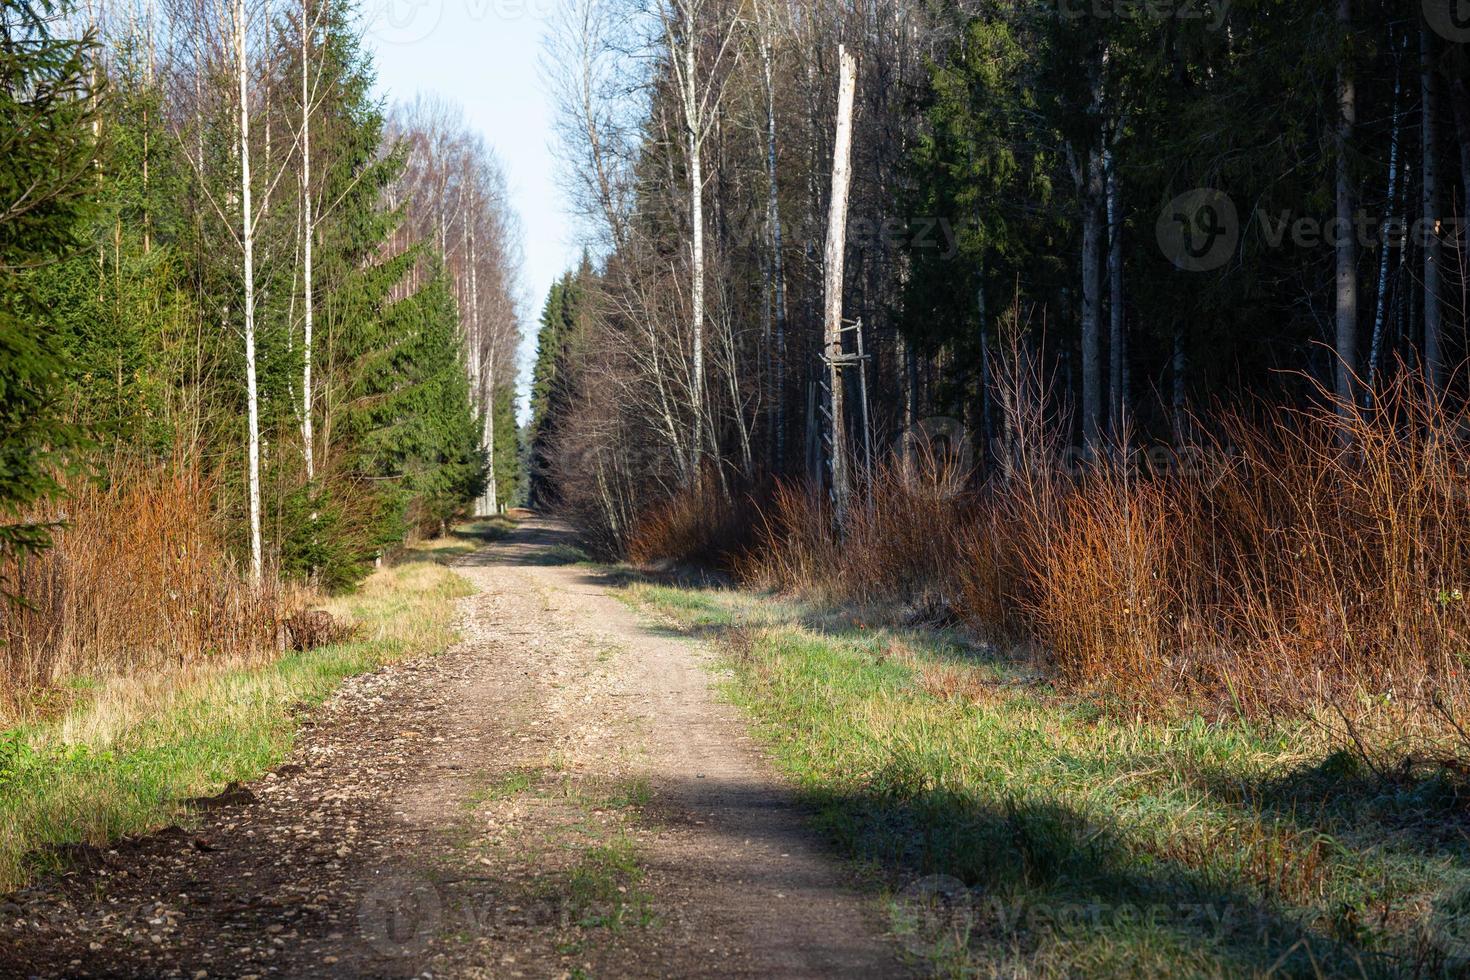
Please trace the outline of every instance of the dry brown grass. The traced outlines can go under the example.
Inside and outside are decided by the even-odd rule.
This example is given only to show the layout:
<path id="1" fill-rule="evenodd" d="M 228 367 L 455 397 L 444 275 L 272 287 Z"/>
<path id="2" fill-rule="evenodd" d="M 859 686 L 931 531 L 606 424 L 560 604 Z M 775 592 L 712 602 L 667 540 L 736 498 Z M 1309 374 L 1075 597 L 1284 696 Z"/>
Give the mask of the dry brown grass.
<path id="1" fill-rule="evenodd" d="M 25 884 L 38 871 L 37 854 L 55 845 L 84 844 L 103 846 L 123 835 L 151 831 L 180 819 L 180 800 L 216 794 L 229 780 L 252 780 L 284 759 L 302 708 L 328 696 L 343 679 L 407 657 L 423 656 L 443 649 L 456 638 L 457 599 L 472 592 L 467 582 L 442 565 L 420 562 L 377 569 L 356 592 L 324 600 L 325 611 L 336 621 L 354 626 L 353 639 L 303 655 L 192 658 L 184 663 L 132 669 L 92 679 L 77 696 L 38 717 L 32 709 L 19 718 L 0 713 L 0 726 L 9 729 L 0 745 L 0 895 Z"/>
<path id="2" fill-rule="evenodd" d="M 1375 401 L 1375 407 L 1275 413 L 1256 423 L 1228 417 L 1216 442 L 1160 471 L 1105 464 L 1071 486 L 1049 548 L 1028 555 L 1031 626 L 1068 679 L 1140 702 L 1178 696 L 1198 704 L 1226 705 L 1250 715 L 1323 711 L 1351 737 L 1355 718 L 1387 722 L 1378 733 L 1408 736 L 1424 726 L 1452 734 L 1457 705 L 1464 705 L 1470 614 L 1463 597 L 1470 580 L 1470 503 L 1464 474 L 1470 471 L 1470 451 L 1459 436 L 1466 420 L 1447 411 L 1408 375 Z"/>
<path id="3" fill-rule="evenodd" d="M 115 468 L 119 476 L 103 487 L 89 482 L 74 485 L 67 499 L 31 517 L 62 523 L 48 552 L 0 565 L 7 591 L 22 598 L 20 602 L 0 602 L 0 695 L 10 703 L 73 675 L 118 673 L 214 659 L 234 661 L 275 646 L 279 624 L 291 599 L 273 584 L 255 590 L 243 583 L 230 558 L 211 505 L 211 486 L 196 470 L 178 465 Z"/>
<path id="4" fill-rule="evenodd" d="M 780 483 L 756 521 L 755 543 L 735 566 L 736 573 L 746 582 L 833 602 L 881 606 L 899 603 L 928 615 L 947 619 L 960 609 L 963 591 L 973 583 L 954 574 L 963 564 L 967 539 L 962 532 L 974 521 L 973 500 L 964 487 L 968 475 L 949 462 L 925 457 L 912 461 L 891 461 L 876 468 L 840 530 L 834 525 L 832 508 L 823 495 L 804 483 Z"/>
<path id="5" fill-rule="evenodd" d="M 1470 655 L 1470 415 L 1430 397 L 1413 374 L 1405 372 L 1366 409 L 1323 401 L 1319 408 L 1216 419 L 1216 437 L 1182 452 L 1112 452 L 1088 467 L 1069 466 L 1060 436 L 1065 419 L 1048 418 L 1039 377 L 1020 378 L 1003 397 L 1010 435 L 1007 451 L 983 487 L 931 459 L 880 467 L 836 529 L 825 497 L 804 485 L 783 485 L 774 491 L 734 569 L 746 582 L 824 602 L 897 606 L 909 620 L 957 618 L 992 638 L 1033 643 L 1068 685 L 1147 712 L 1183 705 L 1211 712 L 1315 717 L 1345 742 L 1392 747 L 1398 758 L 1443 756 L 1446 744 L 1470 758 L 1470 726 L 1463 722 Z M 648 524 L 662 532 L 641 537 L 637 553 L 645 560 L 664 554 L 667 540 L 729 539 L 729 530 L 699 530 L 714 503 L 693 497 L 669 505 Z"/>
<path id="6" fill-rule="evenodd" d="M 715 474 L 708 472 L 695 485 L 656 504 L 639 515 L 624 543 L 627 558 L 634 563 L 642 565 L 663 561 L 728 570 L 739 561 L 739 553 L 749 541 L 751 524 L 758 511 L 751 495 L 723 487 Z"/>
<path id="7" fill-rule="evenodd" d="M 1077 676 L 1095 676 L 1100 670 L 1129 678 L 1128 684 L 1150 683 L 1169 670 L 1171 642 L 1180 623 L 1172 575 L 1181 535 L 1174 500 L 1165 488 L 1133 479 L 1112 464 L 1102 464 L 1063 499 L 1058 525 L 1050 536 L 1050 548 L 1028 549 L 1023 556 L 1024 574 L 1029 586 L 1026 596 L 1020 598 L 1030 615 L 1032 629 L 1043 639 L 1061 668 Z"/>
<path id="8" fill-rule="evenodd" d="M 757 587 L 784 590 L 810 596 L 821 595 L 826 581 L 823 570 L 831 568 L 835 557 L 834 540 L 831 530 L 831 512 L 821 494 L 807 483 L 782 482 L 777 484 L 768 503 L 753 526 L 753 546 L 742 553 L 733 570 L 741 580 Z"/>

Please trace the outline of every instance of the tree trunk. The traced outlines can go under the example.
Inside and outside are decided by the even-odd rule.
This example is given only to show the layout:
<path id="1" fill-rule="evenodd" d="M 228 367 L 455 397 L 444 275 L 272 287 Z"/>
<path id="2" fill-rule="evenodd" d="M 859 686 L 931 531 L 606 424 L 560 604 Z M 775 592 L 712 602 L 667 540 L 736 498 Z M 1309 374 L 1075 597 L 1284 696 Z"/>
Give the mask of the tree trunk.
<path id="1" fill-rule="evenodd" d="M 484 499 L 483 516 L 492 516 L 498 513 L 500 504 L 495 464 L 495 421 L 496 399 L 494 375 L 494 358 L 492 354 L 487 370 L 483 372 L 482 385 L 484 389 L 482 400 L 484 404 L 483 441 L 487 456 L 488 472 Z"/>
<path id="2" fill-rule="evenodd" d="M 488 345 L 485 341 L 480 314 L 478 287 L 478 242 L 476 217 L 480 211 L 472 205 L 465 214 L 468 233 L 470 332 L 469 344 L 476 385 L 475 392 L 484 413 L 482 445 L 486 452 L 488 471 L 486 487 L 481 509 L 484 516 L 492 516 L 499 511 L 498 485 L 495 474 L 495 439 L 494 418 L 496 398 L 496 360 L 493 337 Z"/>
<path id="3" fill-rule="evenodd" d="M 311 101 L 309 84 L 310 46 L 311 27 L 308 14 L 311 4 L 303 0 L 301 7 L 301 40 L 302 152 L 301 197 L 303 213 L 303 300 L 304 322 L 303 333 L 302 422 L 303 451 L 307 480 L 315 481 L 314 450 L 312 373 L 313 361 L 314 297 L 313 242 L 314 236 L 311 178 Z"/>
<path id="4" fill-rule="evenodd" d="M 1094 458 L 1099 449 L 1102 413 L 1101 337 L 1103 219 L 1101 206 L 1102 192 L 1101 154 L 1089 150 L 1086 181 L 1083 195 L 1082 240 L 1082 285 L 1083 301 L 1081 341 L 1082 347 L 1082 413 L 1084 450 L 1089 458 Z"/>
<path id="5" fill-rule="evenodd" d="M 691 399 L 693 412 L 692 477 L 697 483 L 701 478 L 704 438 L 704 321 L 705 287 L 703 212 L 702 136 L 695 76 L 697 40 L 692 5 L 686 14 L 684 45 L 684 84 L 686 88 L 686 119 L 690 201 L 691 239 L 691 309 L 692 355 Z"/>
<path id="6" fill-rule="evenodd" d="M 146 101 L 143 110 L 141 171 L 143 200 L 143 249 L 145 255 L 151 254 L 152 238 L 152 218 L 150 194 L 151 124 L 151 107 Z M 148 0 L 146 5 L 144 84 L 151 94 L 154 83 L 154 64 L 155 58 L 153 24 L 155 15 L 153 0 Z"/>
<path id="7" fill-rule="evenodd" d="M 1127 391 L 1124 384 L 1124 364 L 1126 359 L 1123 232 L 1123 216 L 1116 162 L 1109 153 L 1107 161 L 1107 217 L 1109 250 L 1108 259 L 1110 332 L 1109 354 L 1110 430 L 1113 439 L 1121 445 L 1127 411 Z"/>
<path id="8" fill-rule="evenodd" d="M 1470 209 L 1470 107 L 1466 107 L 1470 95 L 1463 77 L 1456 77 L 1452 94 L 1450 99 L 1455 122 L 1457 144 L 1461 163 L 1463 194 L 1457 213 L 1461 221 L 1461 233 L 1463 234 L 1464 221 Z"/>
<path id="9" fill-rule="evenodd" d="M 1374 316 L 1368 364 L 1368 386 L 1362 397 L 1366 407 L 1376 388 L 1387 314 L 1387 299 L 1390 276 L 1391 249 L 1386 237 L 1380 244 L 1380 255 Z M 1396 68 L 1395 79 L 1387 194 L 1385 212 L 1385 225 L 1390 227 L 1399 216 L 1400 155 L 1402 118 L 1402 72 Z"/>
<path id="10" fill-rule="evenodd" d="M 1174 329 L 1171 368 L 1172 391 L 1171 396 L 1171 411 L 1176 449 L 1183 450 L 1188 440 L 1188 429 L 1186 415 L 1186 386 L 1187 360 L 1182 326 L 1176 325 Z"/>
<path id="11" fill-rule="evenodd" d="M 1345 50 L 1340 56 L 1338 71 L 1338 121 L 1336 133 L 1336 353 L 1335 390 L 1341 410 L 1348 411 L 1354 402 L 1358 339 L 1357 244 L 1349 150 L 1356 121 L 1356 97 L 1354 81 Z M 1338 19 L 1344 41 L 1351 32 L 1351 0 L 1339 0 Z"/>
<path id="12" fill-rule="evenodd" d="M 777 471 L 785 466 L 786 330 L 786 303 L 783 258 L 783 242 L 780 218 L 777 176 L 777 140 L 770 42 L 762 37 L 761 45 L 766 95 L 766 158 L 768 182 L 767 218 L 771 236 L 771 272 L 774 290 L 774 313 L 775 333 L 772 352 L 774 379 L 773 431 Z"/>
<path id="13" fill-rule="evenodd" d="M 901 437 L 898 444 L 905 457 L 900 461 L 906 466 L 912 466 L 914 461 L 909 454 L 912 448 L 915 417 L 915 406 L 912 390 L 908 380 L 912 370 L 912 354 L 911 345 L 901 332 L 896 335 L 896 358 L 898 362 L 898 369 L 903 375 L 900 383 L 901 399 Z"/>
<path id="14" fill-rule="evenodd" d="M 833 156 L 829 215 L 824 263 L 824 348 L 828 366 L 831 404 L 831 463 L 834 515 L 840 527 L 845 518 L 850 492 L 847 464 L 845 419 L 841 367 L 843 351 L 842 334 L 842 295 L 848 194 L 850 183 L 850 154 L 852 114 L 856 77 L 856 62 L 845 46 L 839 45 L 839 84 Z"/>
<path id="15" fill-rule="evenodd" d="M 237 0 L 235 9 L 239 107 L 238 126 L 241 193 L 245 348 L 248 440 L 248 483 L 252 582 L 259 587 L 263 578 L 263 553 L 261 531 L 259 408 L 256 362 L 254 264 L 254 225 L 250 165 L 249 126 L 250 122 L 245 0 Z"/>
<path id="16" fill-rule="evenodd" d="M 1422 217 L 1423 271 L 1424 367 L 1426 379 L 1432 391 L 1439 392 L 1443 384 L 1441 281 L 1442 247 L 1438 232 L 1440 219 L 1437 154 L 1437 122 L 1438 82 L 1432 56 L 1432 40 L 1427 26 L 1421 24 L 1420 33 L 1422 116 Z"/>
<path id="17" fill-rule="evenodd" d="M 989 310 L 986 293 L 986 257 L 983 250 L 977 261 L 977 274 L 978 282 L 976 294 L 980 364 L 977 401 L 979 410 L 972 424 L 976 429 L 969 436 L 971 446 L 975 452 L 974 458 L 983 464 L 991 421 L 990 377 L 988 348 L 989 338 Z"/>

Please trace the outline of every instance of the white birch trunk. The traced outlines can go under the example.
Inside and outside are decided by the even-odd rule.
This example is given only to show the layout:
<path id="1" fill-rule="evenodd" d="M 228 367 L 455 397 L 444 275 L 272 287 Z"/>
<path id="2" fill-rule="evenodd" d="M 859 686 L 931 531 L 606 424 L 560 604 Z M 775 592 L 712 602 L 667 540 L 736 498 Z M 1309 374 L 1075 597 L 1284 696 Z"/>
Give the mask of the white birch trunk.
<path id="1" fill-rule="evenodd" d="M 495 399 L 495 353 L 493 341 L 487 346 L 482 335 L 478 298 L 478 257 L 474 218 L 478 212 L 472 207 L 465 219 L 470 228 L 468 239 L 469 261 L 469 290 L 471 325 L 471 353 L 472 373 L 484 415 L 483 421 L 482 446 L 487 453 L 488 475 L 485 493 L 481 503 L 482 516 L 494 515 L 499 511 L 498 490 L 495 475 L 495 444 L 494 421 Z"/>
<path id="2" fill-rule="evenodd" d="M 308 481 L 315 481 L 315 468 L 313 416 L 314 404 L 312 382 L 314 313 L 314 289 L 313 250 L 314 228 L 311 181 L 311 104 L 309 77 L 311 27 L 308 16 L 309 1 L 301 0 L 301 38 L 302 156 L 301 195 L 303 214 L 303 303 L 304 317 L 302 395 L 302 432 L 304 461 Z"/>
<path id="3" fill-rule="evenodd" d="M 774 316 L 775 330 L 772 355 L 774 371 L 773 419 L 774 453 L 776 468 L 779 472 L 785 466 L 785 441 L 786 353 L 785 349 L 786 305 L 783 260 L 783 245 L 777 177 L 777 140 L 770 40 L 763 36 L 761 42 L 766 101 L 766 156 L 768 183 L 767 217 L 772 239 L 771 272 L 774 290 Z"/>
<path id="4" fill-rule="evenodd" d="M 1390 276 L 1390 247 L 1386 241 L 1380 244 L 1380 257 L 1374 318 L 1368 365 L 1368 385 L 1364 395 L 1365 407 L 1373 396 L 1376 386 L 1387 313 L 1387 298 Z M 1401 106 L 1402 88 L 1402 74 L 1396 69 L 1386 205 L 1386 225 L 1399 217 L 1401 132 L 1403 111 Z"/>
<path id="5" fill-rule="evenodd" d="M 686 7 L 684 47 L 684 75 L 691 217 L 691 309 L 692 355 L 691 399 L 693 412 L 692 477 L 695 482 L 700 481 L 703 459 L 704 383 L 704 321 L 705 287 L 701 147 L 702 137 L 697 88 L 695 84 L 696 52 L 695 26 L 692 5 Z"/>
<path id="6" fill-rule="evenodd" d="M 1106 166 L 1107 174 L 1108 274 L 1109 288 L 1110 340 L 1109 348 L 1110 428 L 1113 439 L 1121 446 L 1127 412 L 1127 394 L 1123 382 L 1126 353 L 1125 331 L 1124 258 L 1122 238 L 1123 226 L 1122 204 L 1116 162 L 1109 153 Z"/>
<path id="7" fill-rule="evenodd" d="M 236 0 L 236 48 L 239 107 L 239 145 L 244 304 L 244 330 L 248 416 L 248 476 L 251 548 L 251 573 L 253 584 L 260 585 L 263 578 L 263 560 L 261 526 L 259 407 L 256 362 L 254 264 L 254 220 L 251 183 L 249 129 L 250 122 L 245 0 Z"/>

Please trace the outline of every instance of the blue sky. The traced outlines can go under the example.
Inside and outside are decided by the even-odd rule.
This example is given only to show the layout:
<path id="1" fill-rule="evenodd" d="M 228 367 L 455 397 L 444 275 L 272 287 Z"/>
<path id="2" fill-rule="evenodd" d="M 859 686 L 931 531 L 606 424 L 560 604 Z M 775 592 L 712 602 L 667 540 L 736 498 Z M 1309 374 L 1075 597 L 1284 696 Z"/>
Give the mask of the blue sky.
<path id="1" fill-rule="evenodd" d="M 374 54 L 380 92 L 393 100 L 410 100 L 418 92 L 438 94 L 463 105 L 469 125 L 479 130 L 504 165 L 511 198 L 523 228 L 522 311 L 525 334 L 521 359 L 523 392 L 534 351 L 535 318 L 551 282 L 573 263 L 580 250 L 555 181 L 556 166 L 551 144 L 552 106 L 538 67 L 544 32 L 555 0 L 365 0 L 364 15 L 365 42 Z"/>

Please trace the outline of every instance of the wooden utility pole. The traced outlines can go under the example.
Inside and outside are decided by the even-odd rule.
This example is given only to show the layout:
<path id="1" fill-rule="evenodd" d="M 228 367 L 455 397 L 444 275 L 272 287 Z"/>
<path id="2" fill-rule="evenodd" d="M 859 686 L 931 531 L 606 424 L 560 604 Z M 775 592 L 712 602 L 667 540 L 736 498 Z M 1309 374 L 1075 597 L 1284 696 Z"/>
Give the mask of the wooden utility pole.
<path id="1" fill-rule="evenodd" d="M 841 372 L 843 357 L 842 332 L 842 296 L 847 204 L 850 182 L 850 156 L 852 117 L 856 76 L 856 60 L 843 45 L 839 45 L 839 85 L 831 183 L 829 218 L 824 264 L 825 303 L 824 308 L 824 352 L 829 374 L 831 417 L 830 459 L 835 517 L 840 525 L 845 517 L 850 491 L 845 440 L 845 417 Z"/>

